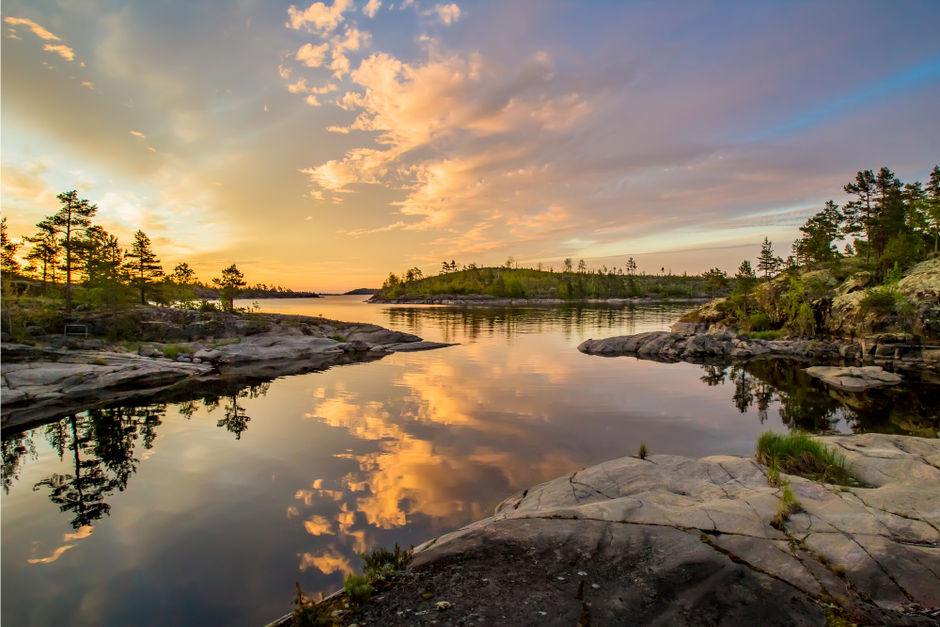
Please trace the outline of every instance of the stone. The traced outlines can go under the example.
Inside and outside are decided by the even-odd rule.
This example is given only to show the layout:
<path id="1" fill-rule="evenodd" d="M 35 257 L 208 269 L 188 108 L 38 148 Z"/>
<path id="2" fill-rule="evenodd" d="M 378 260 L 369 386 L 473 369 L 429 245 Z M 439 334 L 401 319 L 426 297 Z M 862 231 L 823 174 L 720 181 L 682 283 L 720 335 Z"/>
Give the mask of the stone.
<path id="1" fill-rule="evenodd" d="M 807 374 L 820 379 L 827 384 L 840 389 L 850 391 L 860 391 L 873 388 L 894 385 L 901 383 L 903 379 L 900 375 L 886 371 L 881 366 L 845 367 L 823 366 L 815 366 L 804 369 Z"/>
<path id="2" fill-rule="evenodd" d="M 145 357 L 159 357 L 163 355 L 163 353 L 151 345 L 143 345 L 138 348 L 138 355 Z"/>

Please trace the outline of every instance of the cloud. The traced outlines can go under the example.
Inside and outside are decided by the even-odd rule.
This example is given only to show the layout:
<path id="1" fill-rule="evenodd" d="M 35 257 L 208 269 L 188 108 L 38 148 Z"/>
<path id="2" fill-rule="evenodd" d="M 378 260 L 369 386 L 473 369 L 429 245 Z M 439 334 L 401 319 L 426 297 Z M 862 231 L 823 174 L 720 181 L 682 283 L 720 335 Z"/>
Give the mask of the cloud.
<path id="1" fill-rule="evenodd" d="M 372 18 L 376 15 L 382 4 L 381 0 L 368 0 L 367 4 L 362 8 L 362 13 L 366 15 L 367 17 Z"/>
<path id="2" fill-rule="evenodd" d="M 44 40 L 61 41 L 61 38 L 55 35 L 37 23 L 27 18 L 6 17 L 3 21 L 14 26 L 23 25 L 27 27 L 38 37 Z"/>
<path id="3" fill-rule="evenodd" d="M 288 9 L 289 20 L 285 26 L 297 30 L 303 28 L 323 35 L 327 35 L 337 28 L 340 23 L 344 20 L 343 13 L 351 8 L 351 0 L 334 0 L 331 7 L 322 2 L 314 2 L 304 11 L 298 10 L 293 4 Z"/>
<path id="4" fill-rule="evenodd" d="M 371 33 L 365 31 L 361 31 L 355 27 L 347 27 L 342 37 L 334 37 L 332 41 L 334 49 L 354 51 L 358 50 L 362 47 L 368 47 L 371 42 Z"/>
<path id="5" fill-rule="evenodd" d="M 288 85 L 288 91 L 291 93 L 307 93 L 308 89 L 305 79 L 301 79 L 296 82 Z"/>
<path id="6" fill-rule="evenodd" d="M 339 79 L 349 73 L 350 69 L 350 63 L 348 58 L 342 53 L 343 49 L 339 47 L 335 47 L 332 51 L 332 59 L 329 68 L 334 70 L 332 77 Z"/>
<path id="7" fill-rule="evenodd" d="M 67 61 L 71 61 L 75 58 L 74 52 L 71 48 L 63 44 L 44 44 L 43 48 L 44 50 L 53 52 L 57 54 Z"/>
<path id="8" fill-rule="evenodd" d="M 320 67 L 324 61 L 330 45 L 326 43 L 316 46 L 306 42 L 298 51 L 295 58 L 309 67 Z M 288 78 L 282 74 L 282 77 Z"/>
<path id="9" fill-rule="evenodd" d="M 90 81 L 81 81 L 81 86 L 94 90 L 94 83 Z"/>
<path id="10" fill-rule="evenodd" d="M 461 10 L 459 6 L 453 2 L 449 4 L 436 4 L 432 11 L 437 15 L 439 20 L 446 25 L 451 25 L 457 22 L 461 15 Z"/>
<path id="11" fill-rule="evenodd" d="M 314 94 L 311 94 L 307 96 L 305 100 L 308 105 L 313 106 L 315 107 L 320 106 L 320 102 Z"/>
<path id="12" fill-rule="evenodd" d="M 300 571 L 305 571 L 311 568 L 315 568 L 325 574 L 331 574 L 335 572 L 340 572 L 344 573 L 353 571 L 350 561 L 339 551 L 331 547 L 318 556 L 312 553 L 304 553 L 300 556 L 301 560 L 299 567 Z"/>
<path id="13" fill-rule="evenodd" d="M 138 131 L 133 130 L 129 131 L 129 133 L 134 136 L 143 139 L 145 138 L 145 135 Z"/>
<path id="14" fill-rule="evenodd" d="M 547 190 L 551 186 L 542 183 L 559 174 L 547 164 L 519 165 L 537 156 L 545 137 L 566 132 L 592 110 L 579 92 L 552 93 L 553 64 L 550 56 L 539 52 L 510 70 L 477 54 L 440 56 L 422 64 L 409 65 L 385 53 L 374 54 L 362 61 L 350 76 L 363 91 L 344 93 L 339 106 L 358 115 L 347 127 L 330 126 L 327 131 L 345 133 L 354 130 L 370 131 L 379 148 L 362 147 L 348 151 L 344 158 L 303 170 L 319 190 L 333 193 L 348 192 L 353 184 L 372 183 L 406 191 L 405 198 L 394 203 L 401 215 L 418 219 L 409 223 L 398 219 L 386 227 L 353 231 L 357 235 L 396 229 L 421 230 L 447 227 L 461 221 L 479 226 L 483 221 L 491 224 L 500 206 L 519 230 L 563 224 L 569 213 L 547 213 L 549 207 L 558 204 L 546 194 L 519 197 L 519 189 Z"/>

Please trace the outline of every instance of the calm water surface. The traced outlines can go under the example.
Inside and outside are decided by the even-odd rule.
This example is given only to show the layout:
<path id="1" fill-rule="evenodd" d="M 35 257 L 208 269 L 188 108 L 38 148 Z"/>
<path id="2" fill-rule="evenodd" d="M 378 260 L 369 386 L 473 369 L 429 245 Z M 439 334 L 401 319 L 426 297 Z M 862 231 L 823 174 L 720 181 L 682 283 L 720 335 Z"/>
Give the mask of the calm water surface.
<path id="1" fill-rule="evenodd" d="M 936 388 L 898 389 L 865 395 L 832 395 L 790 363 L 774 362 L 733 369 L 581 355 L 575 348 L 584 339 L 667 328 L 687 307 L 474 309 L 370 305 L 357 296 L 259 301 L 262 310 L 318 315 L 377 324 L 460 345 L 434 351 L 391 355 L 381 360 L 280 379 L 188 402 L 86 412 L 21 434 L 4 434 L 2 517 L 2 618 L 4 625 L 260 625 L 288 611 L 295 580 L 309 593 L 340 588 L 344 573 L 360 566 L 357 553 L 377 545 L 414 544 L 490 514 L 498 502 L 515 491 L 604 460 L 634 453 L 643 441 L 653 454 L 750 454 L 759 432 L 791 428 L 936 434 Z"/>

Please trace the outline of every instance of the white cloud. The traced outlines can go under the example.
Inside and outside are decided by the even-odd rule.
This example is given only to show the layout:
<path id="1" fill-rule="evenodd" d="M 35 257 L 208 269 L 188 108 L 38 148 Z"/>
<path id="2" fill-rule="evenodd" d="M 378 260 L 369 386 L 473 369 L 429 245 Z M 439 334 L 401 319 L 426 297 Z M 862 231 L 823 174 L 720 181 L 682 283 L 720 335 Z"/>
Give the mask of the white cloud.
<path id="1" fill-rule="evenodd" d="M 309 43 L 305 43 L 298 51 L 295 58 L 309 67 L 320 67 L 323 63 L 330 44 L 326 43 L 315 46 Z"/>
<path id="2" fill-rule="evenodd" d="M 138 131 L 133 130 L 129 131 L 129 133 L 134 136 L 142 139 L 145 138 L 145 135 Z"/>
<path id="3" fill-rule="evenodd" d="M 334 31 L 344 19 L 343 12 L 351 8 L 351 0 L 334 0 L 331 7 L 322 2 L 314 2 L 304 11 L 298 10 L 293 4 L 288 9 L 289 20 L 285 26 L 297 30 L 304 28 L 325 36 Z"/>
<path id="4" fill-rule="evenodd" d="M 448 4 L 436 4 L 433 10 L 437 15 L 441 22 L 446 25 L 451 25 L 457 22 L 461 15 L 460 7 L 454 3 Z"/>
<path id="5" fill-rule="evenodd" d="M 374 18 L 381 6 L 381 0 L 368 0 L 367 4 L 363 8 L 361 12 L 370 18 Z"/>

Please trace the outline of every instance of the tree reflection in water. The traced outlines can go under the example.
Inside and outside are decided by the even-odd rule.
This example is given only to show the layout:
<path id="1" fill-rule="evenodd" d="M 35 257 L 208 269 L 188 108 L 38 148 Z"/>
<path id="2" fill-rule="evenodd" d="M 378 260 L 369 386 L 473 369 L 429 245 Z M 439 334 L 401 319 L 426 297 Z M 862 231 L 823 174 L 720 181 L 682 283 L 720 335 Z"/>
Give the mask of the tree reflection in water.
<path id="1" fill-rule="evenodd" d="M 90 410 L 80 415 L 74 415 L 45 427 L 45 436 L 62 461 L 69 452 L 73 473 L 54 473 L 34 485 L 34 491 L 46 486 L 50 491 L 49 499 L 58 505 L 61 512 L 72 512 L 71 526 L 76 529 L 99 519 L 110 512 L 110 506 L 104 499 L 115 490 L 123 491 L 131 475 L 136 471 L 138 460 L 134 455 L 135 442 L 140 438 L 145 449 L 151 448 L 156 435 L 155 429 L 160 423 L 166 409 L 166 405 L 152 405 L 132 409 L 116 408 Z"/>
<path id="2" fill-rule="evenodd" d="M 117 407 L 88 410 L 33 430 L 14 434 L 5 434 L 2 443 L 2 485 L 7 494 L 17 481 L 23 464 L 27 457 L 37 458 L 34 437 L 43 436 L 62 462 L 68 463 L 69 472 L 52 474 L 35 483 L 32 490 L 48 489 L 50 500 L 72 516 L 70 523 L 75 530 L 110 514 L 111 505 L 106 501 L 110 495 L 124 490 L 140 461 L 134 454 L 138 441 L 145 451 L 153 447 L 159 427 L 167 411 L 167 403 L 132 407 Z M 245 386 L 230 386 L 223 394 L 204 396 L 200 402 L 211 412 L 224 401 L 223 416 L 216 424 L 235 434 L 237 440 L 247 428 L 250 418 L 238 401 L 245 398 L 252 399 L 263 396 L 268 392 L 269 382 Z M 189 400 L 177 404 L 178 413 L 190 419 L 199 408 L 199 400 Z"/>
<path id="3" fill-rule="evenodd" d="M 779 414 L 783 423 L 791 428 L 814 433 L 834 432 L 842 421 L 855 433 L 874 431 L 878 432 L 935 437 L 940 421 L 935 404 L 931 401 L 939 396 L 938 386 L 920 381 L 916 386 L 901 386 L 868 390 L 863 392 L 849 392 L 830 387 L 805 372 L 806 364 L 787 359 L 766 359 L 728 366 L 710 364 L 703 366 L 704 375 L 700 378 L 707 386 L 719 386 L 729 382 L 733 384 L 732 403 L 742 414 L 755 404 L 760 422 L 766 421 L 768 408 L 776 400 L 779 404 Z"/>

